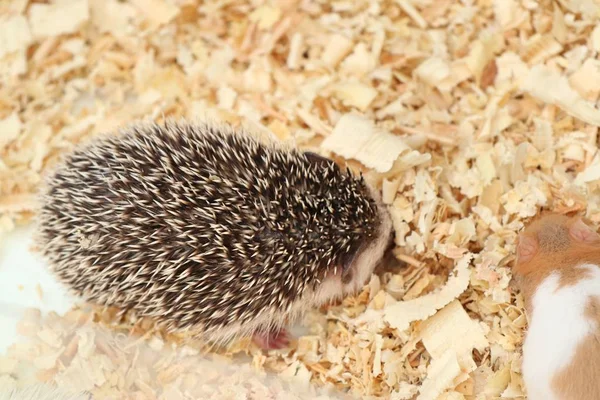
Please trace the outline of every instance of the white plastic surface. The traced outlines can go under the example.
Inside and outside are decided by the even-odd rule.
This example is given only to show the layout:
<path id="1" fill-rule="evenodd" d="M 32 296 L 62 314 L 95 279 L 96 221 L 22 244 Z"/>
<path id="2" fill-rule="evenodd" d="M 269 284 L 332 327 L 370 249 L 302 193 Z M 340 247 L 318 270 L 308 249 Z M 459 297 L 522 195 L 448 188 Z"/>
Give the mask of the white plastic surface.
<path id="1" fill-rule="evenodd" d="M 25 309 L 32 307 L 40 309 L 43 313 L 54 311 L 61 315 L 68 311 L 74 304 L 74 298 L 68 294 L 64 287 L 52 276 L 38 254 L 30 250 L 32 242 L 33 227 L 30 225 L 25 227 L 20 227 L 3 237 L 0 241 L 0 354 L 4 354 L 6 350 L 16 339 L 16 327 Z M 40 299 L 38 286 L 43 294 Z"/>

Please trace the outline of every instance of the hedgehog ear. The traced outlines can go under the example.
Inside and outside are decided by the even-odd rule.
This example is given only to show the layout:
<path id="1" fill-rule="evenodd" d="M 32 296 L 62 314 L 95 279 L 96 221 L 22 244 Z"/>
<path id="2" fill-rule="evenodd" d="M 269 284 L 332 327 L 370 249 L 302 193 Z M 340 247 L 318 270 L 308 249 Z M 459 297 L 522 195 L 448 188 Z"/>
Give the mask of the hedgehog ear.
<path id="1" fill-rule="evenodd" d="M 305 152 L 304 154 L 309 161 L 314 164 L 321 167 L 326 168 L 337 165 L 333 160 L 329 159 L 318 154 L 313 152 Z"/>
<path id="2" fill-rule="evenodd" d="M 525 235 L 521 234 L 518 239 L 517 252 L 517 260 L 520 262 L 528 262 L 534 257 L 538 250 L 538 243 L 536 239 L 530 236 Z"/>
<path id="3" fill-rule="evenodd" d="M 590 227 L 584 223 L 581 219 L 578 219 L 570 226 L 569 231 L 570 236 L 577 241 L 587 243 L 591 243 L 600 240 L 600 235 Z"/>

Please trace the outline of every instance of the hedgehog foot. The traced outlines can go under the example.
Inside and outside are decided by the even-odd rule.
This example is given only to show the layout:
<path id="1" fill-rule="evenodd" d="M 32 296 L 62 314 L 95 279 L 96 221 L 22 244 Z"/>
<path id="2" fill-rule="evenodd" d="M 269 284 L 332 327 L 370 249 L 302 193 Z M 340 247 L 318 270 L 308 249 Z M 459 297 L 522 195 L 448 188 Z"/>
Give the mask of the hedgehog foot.
<path id="1" fill-rule="evenodd" d="M 284 330 L 257 333 L 253 335 L 253 339 L 256 344 L 263 349 L 267 350 L 278 349 L 284 348 L 288 346 L 290 342 L 290 335 L 288 331 L 284 329 Z"/>

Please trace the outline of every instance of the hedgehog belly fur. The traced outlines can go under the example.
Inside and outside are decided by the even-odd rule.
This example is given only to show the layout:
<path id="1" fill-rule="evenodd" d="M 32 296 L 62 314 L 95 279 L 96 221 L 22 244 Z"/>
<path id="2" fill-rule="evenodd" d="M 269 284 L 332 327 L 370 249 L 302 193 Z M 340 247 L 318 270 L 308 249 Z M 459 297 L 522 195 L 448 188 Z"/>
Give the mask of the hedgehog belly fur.
<path id="1" fill-rule="evenodd" d="M 65 156 L 45 181 L 38 221 L 37 241 L 52 270 L 73 291 L 94 303 L 133 310 L 138 316 L 155 318 L 171 329 L 195 328 L 214 340 L 281 327 L 309 308 L 358 289 L 370 275 L 391 232 L 391 222 L 376 193 L 359 177 L 341 169 L 332 161 L 274 144 L 261 143 L 247 132 L 224 125 L 167 121 L 164 125 L 134 124 L 113 135 L 100 137 Z M 341 283 L 341 271 L 358 268 L 351 283 Z"/>

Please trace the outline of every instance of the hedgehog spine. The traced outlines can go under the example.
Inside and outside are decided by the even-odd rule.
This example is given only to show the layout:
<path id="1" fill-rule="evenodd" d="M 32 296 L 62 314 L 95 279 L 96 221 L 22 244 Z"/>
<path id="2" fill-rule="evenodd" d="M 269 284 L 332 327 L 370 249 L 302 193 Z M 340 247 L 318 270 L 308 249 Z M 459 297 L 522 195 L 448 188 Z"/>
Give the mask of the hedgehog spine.
<path id="1" fill-rule="evenodd" d="M 197 329 L 212 340 L 229 339 L 236 336 L 278 330 L 308 309 L 357 290 L 365 283 L 389 242 L 392 222 L 376 191 L 348 170 L 344 171 L 332 161 L 314 154 L 263 143 L 246 132 L 224 125 L 167 121 L 164 125 L 150 124 L 131 125 L 116 135 L 100 137 L 68 154 L 47 179 L 38 224 L 38 242 L 56 275 L 76 293 L 95 303 L 134 310 L 138 315 L 160 319 L 169 329 Z"/>

